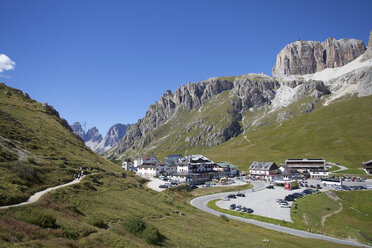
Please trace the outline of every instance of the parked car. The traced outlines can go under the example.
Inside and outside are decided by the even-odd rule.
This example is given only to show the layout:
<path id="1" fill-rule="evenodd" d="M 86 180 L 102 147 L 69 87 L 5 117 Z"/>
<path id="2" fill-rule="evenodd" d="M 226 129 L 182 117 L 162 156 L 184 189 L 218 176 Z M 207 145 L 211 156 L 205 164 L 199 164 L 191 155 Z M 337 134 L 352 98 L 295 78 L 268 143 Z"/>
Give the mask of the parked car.
<path id="1" fill-rule="evenodd" d="M 159 188 L 168 188 L 168 185 L 162 184 L 164 185 L 159 185 Z"/>
<path id="2" fill-rule="evenodd" d="M 243 193 L 239 193 L 237 194 L 236 195 L 236 196 L 241 197 L 245 197 L 245 194 Z"/>
<path id="3" fill-rule="evenodd" d="M 236 208 L 236 204 L 231 204 L 229 208 L 230 210 L 234 210 Z"/>
<path id="4" fill-rule="evenodd" d="M 343 185 L 341 186 L 343 190 L 351 190 L 351 188 L 345 185 Z"/>
<path id="5" fill-rule="evenodd" d="M 240 211 L 242 212 L 246 212 L 247 208 L 246 207 L 242 207 Z"/>
<path id="6" fill-rule="evenodd" d="M 240 211 L 242 207 L 241 205 L 237 205 L 235 209 L 236 211 Z"/>
<path id="7" fill-rule="evenodd" d="M 274 186 L 272 185 L 270 185 L 265 188 L 269 189 L 274 189 Z"/>
<path id="8" fill-rule="evenodd" d="M 235 199 L 236 197 L 236 195 L 235 194 L 231 194 L 226 197 Z"/>
<path id="9" fill-rule="evenodd" d="M 300 194 L 298 193 L 294 193 L 291 195 L 295 198 L 299 198 L 304 197 Z"/>
<path id="10" fill-rule="evenodd" d="M 285 197 L 284 200 L 287 201 L 293 201 L 296 199 L 292 196 L 289 195 Z"/>
<path id="11" fill-rule="evenodd" d="M 281 208 L 291 208 L 291 206 L 289 205 L 280 205 Z"/>
<path id="12" fill-rule="evenodd" d="M 226 197 L 224 197 L 223 200 L 226 201 L 230 201 L 230 198 Z"/>
<path id="13" fill-rule="evenodd" d="M 280 202 L 279 205 L 281 206 L 285 205 L 289 205 L 288 202 Z"/>
<path id="14" fill-rule="evenodd" d="M 246 211 L 248 213 L 253 213 L 253 209 L 249 208 L 247 208 Z"/>

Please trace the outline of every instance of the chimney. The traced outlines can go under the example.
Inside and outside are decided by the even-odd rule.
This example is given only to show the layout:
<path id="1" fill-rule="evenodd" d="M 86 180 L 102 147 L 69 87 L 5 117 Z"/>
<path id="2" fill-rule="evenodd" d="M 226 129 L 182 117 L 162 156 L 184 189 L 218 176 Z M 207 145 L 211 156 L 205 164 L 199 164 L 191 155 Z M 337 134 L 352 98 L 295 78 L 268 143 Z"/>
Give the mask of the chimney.
<path id="1" fill-rule="evenodd" d="M 368 47 L 372 47 L 372 29 L 370 32 L 369 40 Z"/>

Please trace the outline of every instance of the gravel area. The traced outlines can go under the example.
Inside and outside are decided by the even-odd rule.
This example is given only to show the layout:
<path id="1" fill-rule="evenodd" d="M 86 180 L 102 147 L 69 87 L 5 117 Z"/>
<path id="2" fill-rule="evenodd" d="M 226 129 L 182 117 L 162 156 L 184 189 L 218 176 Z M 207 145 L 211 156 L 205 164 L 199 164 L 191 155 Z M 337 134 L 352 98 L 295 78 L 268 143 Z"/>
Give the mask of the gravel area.
<path id="1" fill-rule="evenodd" d="M 237 205 L 241 205 L 248 208 L 252 208 L 254 210 L 253 214 L 286 221 L 292 222 L 290 215 L 290 208 L 282 208 L 276 201 L 277 198 L 283 199 L 286 195 L 302 191 L 302 189 L 298 189 L 289 191 L 281 187 L 276 187 L 273 189 L 265 189 L 258 191 L 251 192 L 251 190 L 243 191 L 241 192 L 245 193 L 246 197 L 238 197 L 229 201 L 225 201 L 223 200 L 216 202 L 216 205 L 221 208 L 229 209 L 229 206 L 234 203 Z M 293 202 L 287 202 L 291 205 Z"/>
<path id="2" fill-rule="evenodd" d="M 166 182 L 157 178 L 152 178 L 154 177 L 148 179 L 151 181 L 147 183 L 147 187 L 156 191 L 160 192 L 165 190 L 167 188 L 159 188 L 159 185 L 165 184 Z"/>

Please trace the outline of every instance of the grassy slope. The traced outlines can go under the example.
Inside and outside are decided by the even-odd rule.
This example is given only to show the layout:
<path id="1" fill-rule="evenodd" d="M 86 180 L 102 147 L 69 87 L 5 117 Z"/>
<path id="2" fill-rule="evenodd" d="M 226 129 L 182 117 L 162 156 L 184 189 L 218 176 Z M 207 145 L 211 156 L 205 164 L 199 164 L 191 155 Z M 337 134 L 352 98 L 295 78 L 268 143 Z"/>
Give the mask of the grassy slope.
<path id="1" fill-rule="evenodd" d="M 60 189 L 45 195 L 37 203 L 20 207 L 0 210 L 0 247 L 140 247 L 149 246 L 140 239 L 126 232 L 120 224 L 129 216 L 137 216 L 156 226 L 167 238 L 164 242 L 164 247 L 236 247 L 240 246 L 267 247 L 321 247 L 325 246 L 338 247 L 334 244 L 315 240 L 309 241 L 237 222 L 227 222 L 222 219 L 200 211 L 190 206 L 188 202 L 191 196 L 167 192 L 157 193 L 143 187 L 144 180 L 129 174 L 126 180 L 118 176 L 119 168 L 92 152 L 64 126 L 62 121 L 54 115 L 49 114 L 41 104 L 26 97 L 18 90 L 0 85 L 0 108 L 1 112 L 0 135 L 10 141 L 1 141 L 3 146 L 14 149 L 19 147 L 30 152 L 23 161 L 17 161 L 17 156 L 6 149 L 1 148 L 0 179 L 0 192 L 3 203 L 10 203 L 20 201 L 26 198 L 32 193 L 48 186 L 60 184 L 71 179 L 73 174 L 81 167 L 92 167 L 95 174 L 86 177 L 80 184 Z M 31 223 L 29 218 L 42 220 L 42 216 L 34 215 L 36 213 L 56 217 L 56 226 L 52 228 L 42 228 Z M 94 227 L 95 220 L 104 221 L 106 228 Z M 270 239 L 269 243 L 263 242 L 262 239 Z M 9 91 L 12 95 L 6 95 L 4 91 Z M 93 181 L 92 177 L 101 182 Z M 180 211 L 186 215 L 179 215 Z"/>
<path id="2" fill-rule="evenodd" d="M 367 97 L 355 98 L 348 101 L 336 103 L 326 107 L 319 108 L 308 114 L 273 125 L 263 126 L 248 131 L 235 138 L 216 147 L 200 151 L 215 161 L 226 160 L 238 165 L 240 170 L 246 170 L 254 160 L 263 161 L 274 161 L 278 163 L 283 162 L 288 158 L 315 158 L 322 157 L 329 161 L 336 162 L 351 168 L 346 172 L 353 173 L 364 173 L 359 169 L 361 162 L 371 159 L 372 137 L 372 107 L 372 96 Z"/>
<path id="3" fill-rule="evenodd" d="M 71 132 L 62 125 L 62 120 L 56 116 L 47 113 L 47 109 L 37 102 L 28 98 L 20 91 L 0 84 L 0 136 L 9 140 L 1 142 L 5 147 L 12 148 L 17 146 L 30 152 L 22 161 L 17 160 L 17 156 L 8 150 L 0 147 L 0 205 L 15 203 L 19 202 L 28 198 L 32 193 L 53 185 L 58 185 L 73 179 L 73 174 L 78 171 L 80 167 L 90 167 L 95 170 L 115 170 L 116 166 L 94 153 L 89 149 Z M 10 92 L 10 95 L 5 94 L 6 91 Z"/>
<path id="4" fill-rule="evenodd" d="M 344 247 L 339 245 L 317 240 L 308 240 L 268 230 L 236 221 L 226 221 L 221 218 L 200 211 L 188 204 L 189 194 L 179 194 L 166 191 L 159 193 L 142 187 L 142 179 L 129 174 L 127 178 L 123 179 L 111 173 L 102 173 L 94 175 L 102 184 L 94 184 L 91 178 L 86 177 L 82 184 L 58 190 L 43 197 L 41 201 L 33 205 L 0 211 L 0 246 L 19 247 L 33 246 L 40 247 L 140 247 L 148 246 L 143 241 L 127 232 L 120 224 L 130 216 L 137 216 L 156 226 L 166 238 L 162 245 L 164 247 L 325 247 Z M 38 209 L 56 217 L 58 229 L 45 229 L 24 223 L 22 219 L 22 212 L 27 212 L 33 209 Z M 107 228 L 97 228 L 87 223 L 94 216 L 100 218 L 107 224 Z M 264 238 L 270 242 L 263 242 Z M 179 215 L 180 211 L 185 215 Z"/>
<path id="5" fill-rule="evenodd" d="M 339 199 L 335 198 L 333 199 L 324 194 L 314 195 L 297 200 L 298 208 L 294 214 L 292 209 L 291 217 L 297 225 L 312 229 L 312 231 L 319 232 L 323 232 L 327 234 L 357 241 L 372 245 L 372 215 L 372 191 L 354 191 L 352 192 L 334 192 Z M 327 218 L 323 226 L 321 221 L 322 217 L 340 209 L 340 204 L 342 204 L 342 211 Z"/>

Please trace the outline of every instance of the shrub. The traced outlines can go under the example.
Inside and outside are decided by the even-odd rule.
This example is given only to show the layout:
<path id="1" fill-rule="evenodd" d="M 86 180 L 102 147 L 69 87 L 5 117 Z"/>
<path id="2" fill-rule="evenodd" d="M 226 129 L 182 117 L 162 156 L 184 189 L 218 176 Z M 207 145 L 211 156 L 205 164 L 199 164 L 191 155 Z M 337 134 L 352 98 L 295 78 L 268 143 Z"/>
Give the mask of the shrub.
<path id="1" fill-rule="evenodd" d="M 220 215 L 220 218 L 225 221 L 228 222 L 229 221 L 228 217 L 225 216 L 227 215 L 222 215 L 224 214 Z"/>
<path id="2" fill-rule="evenodd" d="M 180 184 L 180 185 L 173 187 L 169 188 L 169 191 L 180 192 L 188 192 L 192 191 L 192 188 L 187 184 Z"/>
<path id="3" fill-rule="evenodd" d="M 158 229 L 155 227 L 151 225 L 147 225 L 147 226 L 143 232 L 142 235 L 143 240 L 147 243 L 150 244 L 155 245 L 159 244 L 162 240 L 163 238 Z"/>
<path id="4" fill-rule="evenodd" d="M 35 210 L 28 211 L 24 211 L 23 215 L 21 216 L 21 220 L 26 222 L 30 224 L 33 224 L 39 226 L 43 228 L 57 228 L 56 222 L 56 218 L 39 210 L 33 209 Z"/>
<path id="5" fill-rule="evenodd" d="M 90 215 L 92 216 L 87 217 L 86 222 L 91 225 L 95 226 L 99 228 L 106 228 L 107 226 L 104 222 L 101 217 L 94 215 Z"/>
<path id="6" fill-rule="evenodd" d="M 146 227 L 146 223 L 141 219 L 137 217 L 130 217 L 123 222 L 123 227 L 129 232 L 137 236 L 140 236 L 143 231 L 144 231 Z"/>
<path id="7" fill-rule="evenodd" d="M 149 224 L 137 217 L 133 217 L 131 216 L 122 223 L 123 227 L 129 232 L 144 240 L 147 244 L 157 245 L 163 241 L 164 237 L 155 226 Z"/>

